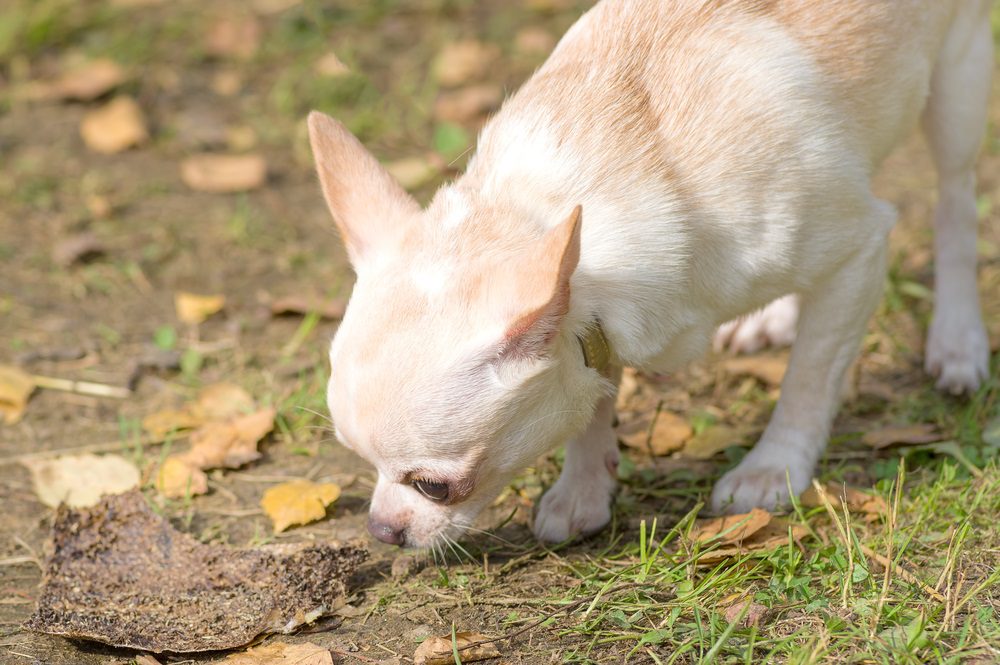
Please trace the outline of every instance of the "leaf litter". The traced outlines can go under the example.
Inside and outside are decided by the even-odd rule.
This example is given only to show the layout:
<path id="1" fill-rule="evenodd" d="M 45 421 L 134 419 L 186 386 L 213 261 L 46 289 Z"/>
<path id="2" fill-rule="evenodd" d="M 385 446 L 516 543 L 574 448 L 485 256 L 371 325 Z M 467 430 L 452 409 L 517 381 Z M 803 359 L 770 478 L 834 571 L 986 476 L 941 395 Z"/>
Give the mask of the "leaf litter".
<path id="1" fill-rule="evenodd" d="M 210 193 L 232 193 L 253 190 L 263 185 L 267 177 L 267 166 L 263 156 L 256 154 L 218 154 L 207 153 L 191 156 L 181 162 L 181 177 L 184 183 L 193 190 Z"/>
<path id="2" fill-rule="evenodd" d="M 83 118 L 80 125 L 81 137 L 88 148 L 98 153 L 109 154 L 118 153 L 148 141 L 149 135 L 144 114 L 135 100 L 127 96 L 118 96 L 106 104 L 90 111 Z"/>
<path id="3" fill-rule="evenodd" d="M 6 365 L 0 365 L 0 416 L 5 424 L 11 425 L 20 421 L 26 409 L 29 398 L 36 388 L 36 383 L 31 375 L 14 366 Z"/>
<path id="4" fill-rule="evenodd" d="M 201 323 L 214 314 L 222 310 L 225 305 L 225 297 L 221 295 L 203 295 L 186 292 L 177 292 L 174 297 L 175 309 L 178 319 L 184 323 L 195 325 Z"/>
<path id="5" fill-rule="evenodd" d="M 111 454 L 100 456 L 87 453 L 64 456 L 53 459 L 28 460 L 23 463 L 31 473 L 35 493 L 43 504 L 56 509 L 62 502 L 71 507 L 86 507 L 96 505 L 104 495 L 119 494 L 137 487 L 140 482 L 140 472 L 133 463 L 118 455 Z"/>
<path id="6" fill-rule="evenodd" d="M 937 442 L 942 440 L 942 436 L 935 425 L 925 423 L 913 425 L 892 425 L 866 432 L 862 437 L 862 443 L 876 450 L 899 444 L 906 445 L 918 445 Z"/>
<path id="7" fill-rule="evenodd" d="M 755 509 L 749 513 L 702 520 L 697 522 L 689 538 L 691 543 L 709 547 L 697 554 L 697 563 L 706 565 L 756 552 L 768 551 L 787 544 L 789 540 L 798 543 L 810 532 L 806 526 L 794 523 L 787 519 L 774 517 L 764 510 Z"/>
<path id="8" fill-rule="evenodd" d="M 495 643 L 490 641 L 488 637 L 479 633 L 463 631 L 455 634 L 453 639 L 451 635 L 443 636 L 432 636 L 423 641 L 416 649 L 413 658 L 414 665 L 452 665 L 457 662 L 474 662 L 497 658 L 501 655 Z M 460 661 L 455 660 L 454 653 L 457 649 Z"/>
<path id="9" fill-rule="evenodd" d="M 321 543 L 236 548 L 204 544 L 173 528 L 167 520 L 153 512 L 139 490 L 105 498 L 93 508 L 60 507 L 55 518 L 37 607 L 25 626 L 40 632 L 158 653 L 165 651 L 183 653 L 230 649 L 244 646 L 261 634 L 288 633 L 331 612 L 344 603 L 348 579 L 367 557 L 367 550 L 352 544 L 343 546 Z"/>
<path id="10" fill-rule="evenodd" d="M 289 644 L 282 642 L 276 642 L 263 646 L 252 647 L 245 652 L 229 655 L 224 661 L 219 661 L 221 665 L 333 665 L 334 661 L 329 650 L 310 642 L 298 644 Z"/>

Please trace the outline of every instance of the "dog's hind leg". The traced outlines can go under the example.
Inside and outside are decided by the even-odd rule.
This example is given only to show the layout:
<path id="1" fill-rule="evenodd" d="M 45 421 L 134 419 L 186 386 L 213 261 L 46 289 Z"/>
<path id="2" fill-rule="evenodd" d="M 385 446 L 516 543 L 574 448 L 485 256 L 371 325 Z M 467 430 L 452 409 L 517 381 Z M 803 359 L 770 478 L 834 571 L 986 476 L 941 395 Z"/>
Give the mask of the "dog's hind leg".
<path id="1" fill-rule="evenodd" d="M 933 76 L 929 101 L 924 114 L 923 125 L 938 174 L 939 198 L 935 212 L 935 305 L 925 351 L 925 369 L 937 378 L 937 388 L 954 393 L 975 391 L 988 374 L 989 344 L 981 313 L 976 281 L 977 243 L 977 211 L 975 193 L 975 159 L 985 131 L 993 60 L 993 46 L 987 2 L 983 2 L 982 15 L 961 15 L 951 29 Z"/>
<path id="2" fill-rule="evenodd" d="M 712 493 L 712 507 L 718 512 L 742 513 L 754 507 L 771 508 L 787 504 L 789 490 L 796 495 L 808 487 L 815 466 L 824 449 L 839 402 L 844 375 L 856 355 L 867 324 L 881 296 L 884 281 L 887 235 L 895 219 L 895 211 L 887 203 L 873 200 L 861 228 L 866 230 L 865 243 L 802 295 L 798 335 L 792 349 L 790 363 L 781 387 L 781 394 L 771 419 L 760 440 L 738 465 L 719 480 Z"/>
<path id="3" fill-rule="evenodd" d="M 719 327 L 714 337 L 713 346 L 716 351 L 729 350 L 735 353 L 754 353 L 768 346 L 779 347 L 791 345 L 795 339 L 799 307 L 798 296 L 788 295 L 771 302 L 762 309 L 737 319 L 728 322 Z"/>

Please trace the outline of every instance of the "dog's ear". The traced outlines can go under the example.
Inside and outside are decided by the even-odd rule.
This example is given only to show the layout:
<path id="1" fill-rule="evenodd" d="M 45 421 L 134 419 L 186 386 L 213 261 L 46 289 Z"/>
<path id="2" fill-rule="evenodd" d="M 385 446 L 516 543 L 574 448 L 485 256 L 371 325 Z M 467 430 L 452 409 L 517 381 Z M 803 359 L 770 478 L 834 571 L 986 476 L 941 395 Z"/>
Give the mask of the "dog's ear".
<path id="1" fill-rule="evenodd" d="M 322 113 L 313 110 L 308 117 L 309 137 L 323 194 L 345 244 L 350 260 L 356 268 L 378 250 L 378 245 L 395 236 L 401 221 L 419 211 L 419 205 L 400 185 L 394 178 L 341 123 Z"/>
<path id="2" fill-rule="evenodd" d="M 504 358 L 533 358 L 543 354 L 558 333 L 560 325 L 569 308 L 570 298 L 570 280 L 580 259 L 581 207 L 577 205 L 567 219 L 546 232 L 536 251 L 532 252 L 519 271 L 519 284 L 517 298 L 525 305 L 505 333 L 500 356 Z"/>

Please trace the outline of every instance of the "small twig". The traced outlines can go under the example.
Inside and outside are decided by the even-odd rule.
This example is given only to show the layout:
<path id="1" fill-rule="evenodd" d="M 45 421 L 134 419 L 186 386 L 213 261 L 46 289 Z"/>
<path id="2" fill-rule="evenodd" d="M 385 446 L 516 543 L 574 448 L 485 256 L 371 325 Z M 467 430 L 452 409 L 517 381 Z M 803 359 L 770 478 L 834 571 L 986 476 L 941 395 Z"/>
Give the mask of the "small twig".
<path id="1" fill-rule="evenodd" d="M 862 544 L 860 546 L 865 555 L 886 568 L 890 568 L 904 580 L 919 587 L 926 593 L 940 602 L 945 602 L 945 598 L 937 591 L 919 579 L 900 565 L 895 563 L 891 560 Z"/>
<path id="2" fill-rule="evenodd" d="M 130 397 L 133 393 L 125 388 L 99 383 L 73 380 L 37 375 L 32 375 L 31 380 L 37 387 L 99 397 L 106 397 L 122 399 Z"/>
<path id="3" fill-rule="evenodd" d="M 0 457 L 0 466 L 25 463 L 30 461 L 68 454 L 114 452 L 126 448 L 140 446 L 157 446 L 165 444 L 168 439 L 145 439 L 135 443 L 130 443 L 121 441 L 46 450 L 3 457 Z M 180 436 L 171 440 L 174 442 L 179 441 Z"/>

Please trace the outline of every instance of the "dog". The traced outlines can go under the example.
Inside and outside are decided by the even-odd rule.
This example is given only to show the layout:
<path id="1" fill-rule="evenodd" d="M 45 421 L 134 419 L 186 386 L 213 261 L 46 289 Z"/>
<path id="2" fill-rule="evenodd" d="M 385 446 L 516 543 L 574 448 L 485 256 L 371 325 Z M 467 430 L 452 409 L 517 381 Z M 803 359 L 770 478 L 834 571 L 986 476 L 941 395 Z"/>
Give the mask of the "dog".
<path id="1" fill-rule="evenodd" d="M 401 546 L 430 547 L 461 535 L 520 470 L 565 443 L 563 472 L 537 505 L 533 531 L 544 542 L 600 531 L 609 521 L 619 453 L 612 425 L 615 393 L 622 365 L 668 373 L 703 353 L 713 343 L 736 346 L 795 340 L 781 394 L 769 424 L 754 448 L 714 486 L 710 505 L 719 513 L 780 506 L 807 487 L 826 443 L 845 374 L 881 294 L 894 208 L 871 193 L 871 177 L 886 156 L 921 120 L 937 170 L 935 309 L 926 348 L 927 368 L 947 392 L 973 392 L 988 373 L 989 348 L 977 295 L 974 162 L 984 132 L 993 58 L 988 0 L 603 0 L 577 20 L 542 66 L 484 127 L 466 172 L 421 208 L 342 124 L 314 110 L 307 123 L 322 190 L 358 279 L 331 348 L 328 402 L 338 439 L 378 470 L 367 526 L 376 539 Z"/>

